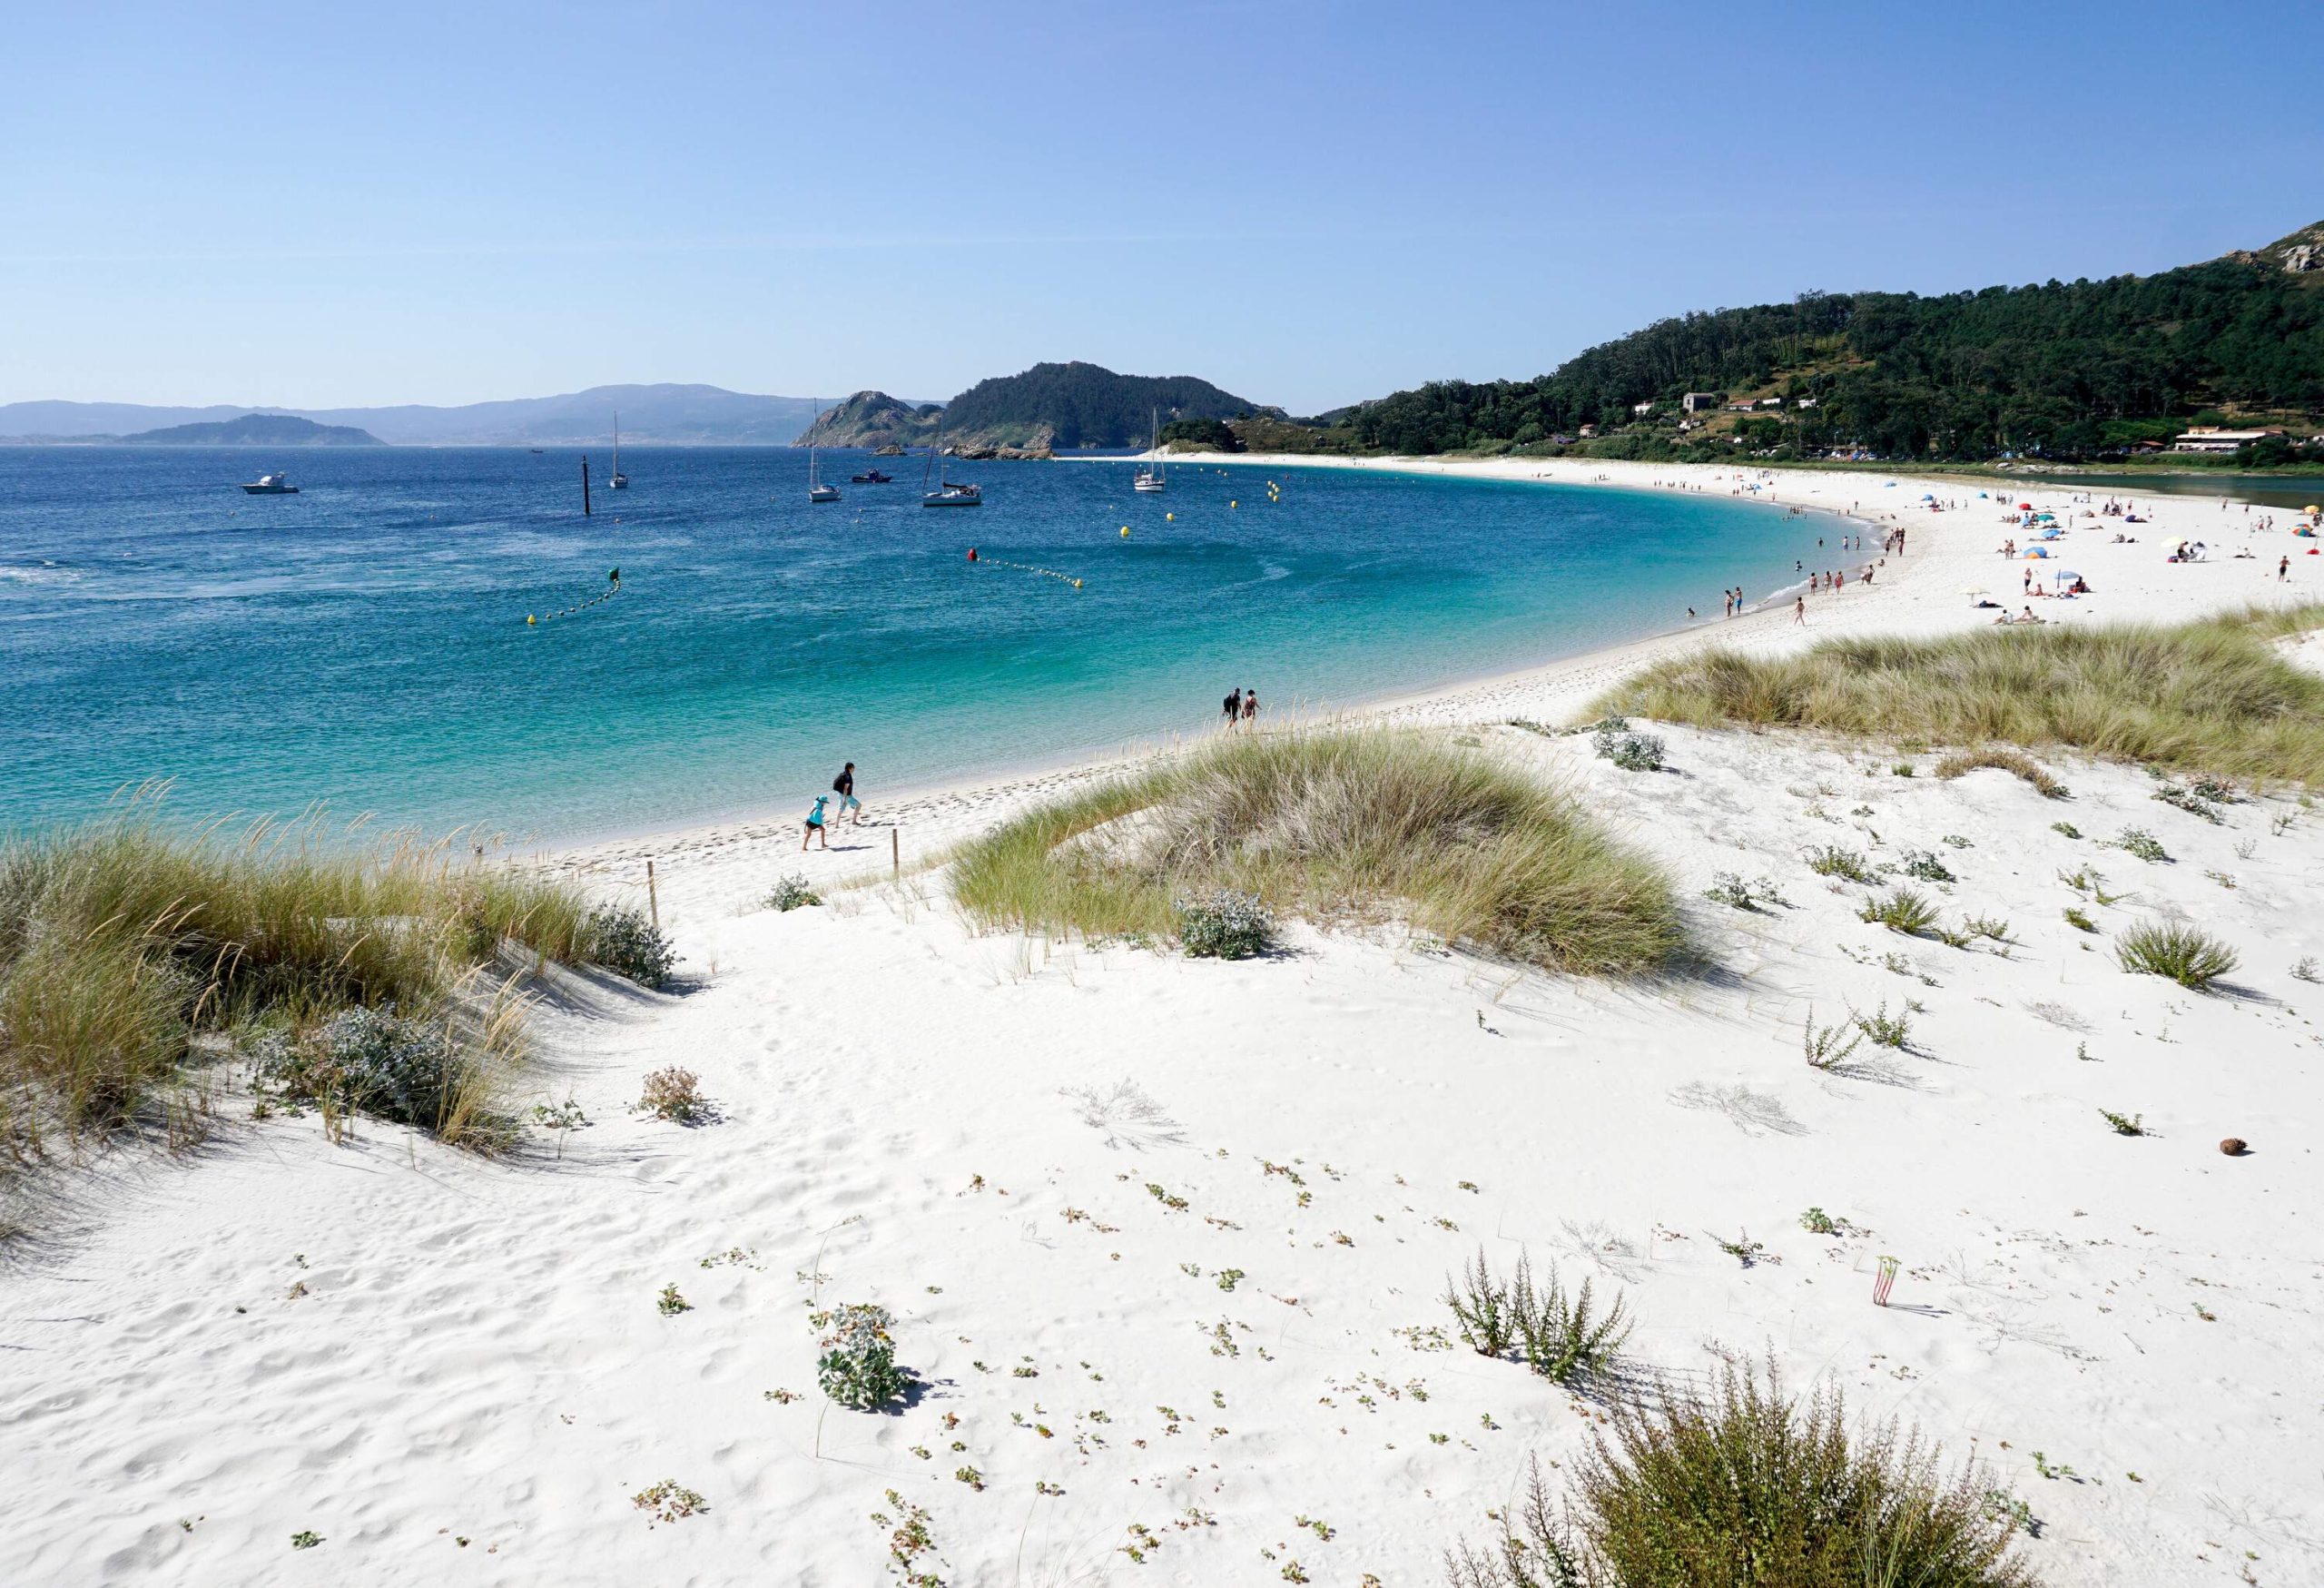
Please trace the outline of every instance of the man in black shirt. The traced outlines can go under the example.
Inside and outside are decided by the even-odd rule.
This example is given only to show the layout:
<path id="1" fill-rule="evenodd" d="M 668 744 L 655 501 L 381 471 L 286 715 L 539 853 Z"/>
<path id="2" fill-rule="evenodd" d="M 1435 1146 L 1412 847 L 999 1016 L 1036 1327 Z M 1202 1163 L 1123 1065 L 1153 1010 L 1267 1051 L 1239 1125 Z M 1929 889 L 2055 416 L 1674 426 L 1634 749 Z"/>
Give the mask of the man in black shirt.
<path id="1" fill-rule="evenodd" d="M 862 824 L 861 817 L 862 803 L 854 794 L 854 763 L 845 763 L 842 770 L 832 784 L 832 792 L 840 796 L 839 814 L 844 816 L 853 811 L 852 824 L 858 826 Z"/>

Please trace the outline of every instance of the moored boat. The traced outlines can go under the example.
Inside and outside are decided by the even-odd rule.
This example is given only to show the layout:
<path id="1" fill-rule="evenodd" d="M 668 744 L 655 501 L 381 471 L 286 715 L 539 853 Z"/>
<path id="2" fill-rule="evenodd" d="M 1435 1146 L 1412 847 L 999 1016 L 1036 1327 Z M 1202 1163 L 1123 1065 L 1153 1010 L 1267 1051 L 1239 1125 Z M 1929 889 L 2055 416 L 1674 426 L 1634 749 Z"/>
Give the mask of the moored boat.
<path id="1" fill-rule="evenodd" d="M 261 476 L 258 481 L 242 484 L 241 488 L 247 494 L 298 494 L 300 488 L 290 483 L 284 471 L 275 471 Z"/>

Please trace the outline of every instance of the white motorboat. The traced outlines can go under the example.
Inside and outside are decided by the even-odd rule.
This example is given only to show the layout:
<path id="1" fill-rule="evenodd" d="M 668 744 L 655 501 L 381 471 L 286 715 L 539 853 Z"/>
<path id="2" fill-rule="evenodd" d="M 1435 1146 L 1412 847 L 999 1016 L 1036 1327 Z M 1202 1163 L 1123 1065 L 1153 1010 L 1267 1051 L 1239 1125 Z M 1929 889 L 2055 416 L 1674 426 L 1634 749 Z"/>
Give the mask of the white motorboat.
<path id="1" fill-rule="evenodd" d="M 255 482 L 242 484 L 241 488 L 247 494 L 299 494 L 300 488 L 289 482 L 286 472 L 276 471 L 263 475 Z"/>

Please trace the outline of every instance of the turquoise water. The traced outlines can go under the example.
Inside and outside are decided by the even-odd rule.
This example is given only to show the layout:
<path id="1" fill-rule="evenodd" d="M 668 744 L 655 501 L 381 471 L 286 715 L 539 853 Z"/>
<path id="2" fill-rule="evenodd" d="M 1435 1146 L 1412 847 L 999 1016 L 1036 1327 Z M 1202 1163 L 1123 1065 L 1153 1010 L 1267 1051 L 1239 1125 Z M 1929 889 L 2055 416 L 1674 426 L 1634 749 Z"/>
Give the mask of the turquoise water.
<path id="1" fill-rule="evenodd" d="M 1174 469 L 1167 495 L 1133 495 L 1128 462 L 952 465 L 987 491 L 981 509 L 921 509 L 918 460 L 888 459 L 896 485 L 845 486 L 862 454 L 825 458 L 846 499 L 811 508 L 804 455 L 783 449 L 629 449 L 631 487 L 580 516 L 577 452 L 497 449 L 297 449 L 281 459 L 235 450 L 0 449 L 0 827 L 34 828 L 97 812 L 123 783 L 166 776 L 177 814 L 330 809 L 435 832 L 478 821 L 517 839 L 561 840 L 803 806 L 852 758 L 868 795 L 1206 726 L 1230 686 L 1253 686 L 1268 706 L 1342 703 L 1511 668 L 1676 626 L 1689 605 L 1717 618 L 1722 585 L 1771 593 L 1837 525 L 1725 498 L 1338 471 Z M 233 485 L 281 461 L 302 492 L 250 498 Z M 597 596 L 620 567 L 617 597 L 535 626 L 525 621 Z M 998 565 L 1005 560 L 1065 572 L 1083 587 Z"/>

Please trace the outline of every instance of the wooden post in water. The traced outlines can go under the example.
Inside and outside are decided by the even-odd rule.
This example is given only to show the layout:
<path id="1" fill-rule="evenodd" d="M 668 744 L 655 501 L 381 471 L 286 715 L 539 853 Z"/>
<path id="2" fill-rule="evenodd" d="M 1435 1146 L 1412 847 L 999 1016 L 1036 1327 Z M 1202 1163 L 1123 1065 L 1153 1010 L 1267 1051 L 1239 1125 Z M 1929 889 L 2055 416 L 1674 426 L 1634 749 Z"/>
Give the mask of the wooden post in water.
<path id="1" fill-rule="evenodd" d="M 893 880 L 900 882 L 901 876 L 900 847 L 900 830 L 891 827 L 891 876 Z"/>
<path id="2" fill-rule="evenodd" d="M 588 459 L 585 455 L 581 461 L 581 478 L 583 488 L 585 518 L 592 515 Z"/>
<path id="3" fill-rule="evenodd" d="M 649 896 L 649 908 L 651 922 L 655 932 L 659 931 L 657 886 L 654 862 L 650 858 L 646 863 Z"/>

